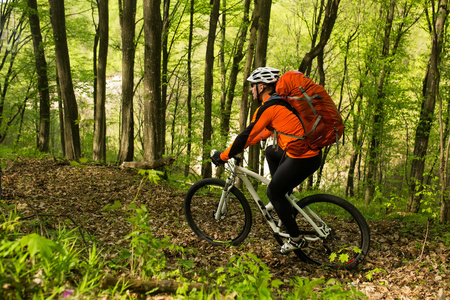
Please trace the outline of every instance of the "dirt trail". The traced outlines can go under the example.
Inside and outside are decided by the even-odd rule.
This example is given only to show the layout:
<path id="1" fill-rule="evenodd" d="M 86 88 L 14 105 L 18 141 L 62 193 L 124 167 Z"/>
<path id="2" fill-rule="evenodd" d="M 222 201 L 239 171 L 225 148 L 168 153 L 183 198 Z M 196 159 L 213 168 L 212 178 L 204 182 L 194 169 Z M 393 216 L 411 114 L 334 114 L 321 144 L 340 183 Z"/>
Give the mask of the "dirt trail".
<path id="1" fill-rule="evenodd" d="M 373 299 L 436 299 L 440 293 L 450 297 L 450 241 L 449 226 L 439 229 L 431 223 L 428 229 L 422 225 L 404 223 L 393 218 L 379 222 L 369 222 L 371 229 L 371 250 L 365 261 L 356 271 L 327 271 L 300 262 L 293 254 L 286 257 L 275 254 L 273 250 L 278 246 L 265 227 L 260 224 L 261 220 L 260 216 L 254 216 L 252 231 L 242 246 L 225 248 L 213 247 L 199 240 L 188 227 L 184 219 L 182 208 L 184 191 L 172 188 L 164 184 L 156 185 L 146 184 L 142 188 L 136 201 L 146 205 L 152 216 L 151 225 L 155 230 L 155 236 L 168 236 L 175 245 L 197 249 L 197 254 L 189 254 L 183 258 L 193 260 L 196 268 L 202 271 L 213 270 L 226 264 L 230 256 L 252 251 L 270 268 L 275 277 L 285 280 L 294 276 L 309 278 L 332 278 L 352 285 Z M 119 200 L 124 207 L 134 200 L 138 190 L 140 180 L 134 171 L 110 167 L 86 165 L 72 166 L 51 160 L 18 159 L 3 168 L 2 185 L 3 190 L 2 202 L 10 204 L 16 202 L 19 210 L 25 216 L 40 215 L 57 223 L 63 220 L 70 226 L 80 226 L 85 233 L 97 236 L 102 247 L 111 248 L 118 246 L 128 247 L 129 241 L 123 238 L 130 232 L 129 222 L 125 221 L 126 215 L 121 213 L 107 214 L 102 208 Z M 175 266 L 178 257 L 168 257 L 168 266 Z M 107 254 L 114 258 L 115 253 L 111 252 Z"/>

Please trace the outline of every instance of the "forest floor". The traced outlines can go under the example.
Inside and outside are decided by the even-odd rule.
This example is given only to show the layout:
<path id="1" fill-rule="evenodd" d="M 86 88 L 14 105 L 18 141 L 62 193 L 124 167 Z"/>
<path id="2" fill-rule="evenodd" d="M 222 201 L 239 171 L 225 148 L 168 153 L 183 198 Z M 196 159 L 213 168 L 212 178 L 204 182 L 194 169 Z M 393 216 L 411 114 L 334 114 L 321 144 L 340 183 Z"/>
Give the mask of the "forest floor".
<path id="1" fill-rule="evenodd" d="M 182 247 L 197 250 L 184 252 L 185 258 L 194 261 L 194 268 L 202 272 L 211 272 L 221 266 L 225 266 L 232 255 L 240 255 L 250 252 L 254 253 L 268 266 L 274 277 L 286 281 L 295 276 L 312 279 L 319 278 L 332 279 L 353 286 L 364 293 L 371 299 L 445 299 L 438 296 L 450 296 L 450 238 L 449 227 L 438 226 L 430 222 L 429 226 L 411 221 L 405 222 L 400 215 L 380 221 L 370 221 L 371 235 L 371 249 L 366 259 L 355 271 L 334 271 L 326 270 L 302 263 L 294 254 L 284 256 L 274 253 L 277 244 L 266 227 L 260 223 L 262 219 L 259 215 L 255 215 L 252 231 L 241 247 L 213 247 L 198 239 L 186 224 L 183 213 L 183 201 L 185 190 L 177 189 L 164 183 L 156 185 L 147 182 L 140 190 L 136 203 L 145 204 L 152 216 L 151 223 L 155 236 L 168 236 L 172 243 Z M 95 235 L 103 248 L 129 247 L 129 241 L 123 238 L 132 231 L 129 222 L 125 221 L 126 214 L 117 213 L 113 215 L 106 213 L 102 208 L 119 200 L 123 207 L 133 201 L 137 195 L 140 179 L 135 170 L 112 167 L 87 165 L 73 166 L 53 160 L 17 159 L 13 161 L 7 161 L 7 166 L 3 168 L 2 183 L 2 202 L 9 204 L 17 203 L 18 209 L 23 216 L 44 216 L 48 219 L 78 226 L 88 235 Z M 176 266 L 178 257 L 167 257 L 167 267 Z M 112 259 L 116 254 L 104 250 L 104 255 L 110 255 Z"/>

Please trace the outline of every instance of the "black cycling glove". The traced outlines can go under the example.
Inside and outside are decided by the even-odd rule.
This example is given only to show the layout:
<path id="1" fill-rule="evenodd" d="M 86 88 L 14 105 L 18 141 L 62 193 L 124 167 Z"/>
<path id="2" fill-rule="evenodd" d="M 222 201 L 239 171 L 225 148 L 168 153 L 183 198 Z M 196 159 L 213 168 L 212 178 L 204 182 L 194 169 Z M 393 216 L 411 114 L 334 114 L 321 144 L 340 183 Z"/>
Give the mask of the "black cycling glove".
<path id="1" fill-rule="evenodd" d="M 212 157 L 211 155 L 211 159 L 215 166 L 217 166 L 217 167 L 222 165 L 226 163 L 220 158 L 220 154 L 223 152 L 215 151 L 213 155 Z"/>

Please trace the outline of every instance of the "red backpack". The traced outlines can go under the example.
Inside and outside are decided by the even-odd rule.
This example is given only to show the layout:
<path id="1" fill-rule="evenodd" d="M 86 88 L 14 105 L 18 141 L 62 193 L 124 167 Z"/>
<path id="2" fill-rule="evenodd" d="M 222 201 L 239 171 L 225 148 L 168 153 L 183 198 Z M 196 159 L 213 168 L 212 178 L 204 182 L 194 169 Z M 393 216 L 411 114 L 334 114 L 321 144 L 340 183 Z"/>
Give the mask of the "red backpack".
<path id="1" fill-rule="evenodd" d="M 296 138 L 306 140 L 311 149 L 319 149 L 333 143 L 338 143 L 339 139 L 343 135 L 344 127 L 341 115 L 333 101 L 322 85 L 319 85 L 299 71 L 289 71 L 281 76 L 276 86 L 276 92 L 279 96 L 288 101 L 290 105 L 294 107 L 299 114 L 300 120 L 304 129 L 304 136 Z"/>

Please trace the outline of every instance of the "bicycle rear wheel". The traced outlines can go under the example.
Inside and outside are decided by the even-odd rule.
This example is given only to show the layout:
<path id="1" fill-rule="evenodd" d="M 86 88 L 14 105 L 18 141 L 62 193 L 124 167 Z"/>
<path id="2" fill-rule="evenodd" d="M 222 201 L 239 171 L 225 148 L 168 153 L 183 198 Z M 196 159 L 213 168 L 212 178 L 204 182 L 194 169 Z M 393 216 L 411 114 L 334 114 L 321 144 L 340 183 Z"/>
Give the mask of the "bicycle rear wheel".
<path id="1" fill-rule="evenodd" d="M 215 217 L 221 196 L 225 186 L 225 180 L 210 178 L 198 181 L 189 189 L 185 197 L 184 204 L 184 212 L 188 224 L 197 236 L 206 241 L 214 245 L 221 245 L 226 244 L 237 245 L 243 241 L 247 236 L 251 228 L 252 218 L 251 210 L 248 202 L 243 194 L 236 187 L 232 187 L 229 194 L 225 212 L 222 213 L 218 220 Z"/>
<path id="2" fill-rule="evenodd" d="M 351 269 L 355 267 L 362 261 L 369 251 L 370 241 L 370 231 L 367 222 L 357 208 L 347 201 L 336 196 L 324 194 L 317 194 L 303 198 L 297 203 L 315 222 L 320 228 L 321 224 L 309 213 L 309 209 L 321 219 L 331 230 L 329 235 L 324 239 L 317 238 L 318 234 L 304 217 L 298 214 L 296 218 L 297 222 L 302 233 L 305 237 L 316 238 L 315 240 L 308 240 L 308 246 L 299 250 L 294 251 L 296 255 L 306 262 L 321 265 L 335 269 Z"/>

